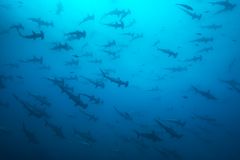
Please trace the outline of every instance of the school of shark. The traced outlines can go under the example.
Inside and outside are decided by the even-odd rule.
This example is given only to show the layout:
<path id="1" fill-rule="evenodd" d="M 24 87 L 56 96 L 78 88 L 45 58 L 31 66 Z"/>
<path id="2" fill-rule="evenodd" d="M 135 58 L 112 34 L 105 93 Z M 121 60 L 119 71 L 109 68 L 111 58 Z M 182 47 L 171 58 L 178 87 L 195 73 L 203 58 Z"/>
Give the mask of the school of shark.
<path id="1" fill-rule="evenodd" d="M 0 67 L 0 160 L 24 159 L 29 160 L 95 160 L 99 159 L 112 160 L 213 160 L 240 160 L 240 155 L 240 54 L 240 1 L 236 0 L 146 0 L 54 0 L 50 1 L 44 0 L 39 1 L 29 0 L 0 0 Z"/>

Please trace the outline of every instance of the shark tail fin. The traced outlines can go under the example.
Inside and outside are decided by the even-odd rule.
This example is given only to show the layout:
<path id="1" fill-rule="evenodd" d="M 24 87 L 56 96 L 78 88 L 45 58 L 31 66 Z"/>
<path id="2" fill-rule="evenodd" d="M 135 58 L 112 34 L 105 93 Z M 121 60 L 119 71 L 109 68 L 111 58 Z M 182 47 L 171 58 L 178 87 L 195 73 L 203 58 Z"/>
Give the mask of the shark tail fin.
<path id="1" fill-rule="evenodd" d="M 178 139 L 180 139 L 184 136 L 181 134 L 180 134 L 176 135 L 177 140 Z"/>
<path id="2" fill-rule="evenodd" d="M 121 24 L 121 29 L 124 29 L 125 25 L 121 19 L 120 26 Z"/>
<path id="3" fill-rule="evenodd" d="M 192 85 L 191 87 L 193 91 L 197 92 L 198 91 L 197 87 L 196 87 Z"/>
<path id="4" fill-rule="evenodd" d="M 140 133 L 136 130 L 134 130 L 135 134 L 136 132 L 137 138 L 140 138 Z"/>
<path id="5" fill-rule="evenodd" d="M 41 55 L 40 60 L 40 64 L 43 64 L 43 57 Z"/>
<path id="6" fill-rule="evenodd" d="M 99 69 L 101 73 L 103 76 L 104 77 L 106 77 L 106 73 L 101 69 Z"/>
<path id="7" fill-rule="evenodd" d="M 12 95 L 18 102 L 20 100 L 18 96 L 17 95 L 13 93 Z"/>
<path id="8" fill-rule="evenodd" d="M 42 41 L 45 37 L 43 31 L 40 32 L 41 36 Z"/>
<path id="9" fill-rule="evenodd" d="M 113 106 L 114 110 L 119 113 L 119 110 L 115 107 L 117 106 Z"/>
<path id="10" fill-rule="evenodd" d="M 93 116 L 92 116 L 88 118 L 90 119 L 89 120 L 95 121 L 96 118 Z"/>
<path id="11" fill-rule="evenodd" d="M 22 33 L 21 33 L 19 29 L 18 28 L 17 32 L 20 37 L 24 37 Z"/>
<path id="12" fill-rule="evenodd" d="M 85 80 L 89 79 L 85 77 L 86 76 L 79 75 L 79 77 Z"/>
<path id="13" fill-rule="evenodd" d="M 126 81 L 125 86 L 126 87 L 128 87 L 129 83 L 130 82 Z"/>
<path id="14" fill-rule="evenodd" d="M 83 38 L 87 37 L 86 36 L 86 31 L 83 31 Z"/>
<path id="15" fill-rule="evenodd" d="M 155 119 L 155 121 L 158 125 L 163 126 L 163 124 L 161 123 L 159 119 Z"/>

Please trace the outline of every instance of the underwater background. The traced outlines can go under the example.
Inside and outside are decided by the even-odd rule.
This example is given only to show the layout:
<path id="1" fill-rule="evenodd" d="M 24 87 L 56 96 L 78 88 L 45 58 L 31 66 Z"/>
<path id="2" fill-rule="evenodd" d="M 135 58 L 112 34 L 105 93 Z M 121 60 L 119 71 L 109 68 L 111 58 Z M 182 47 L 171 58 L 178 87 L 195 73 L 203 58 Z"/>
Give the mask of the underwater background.
<path id="1" fill-rule="evenodd" d="M 26 159 L 39 160 L 47 159 L 94 160 L 98 159 L 113 160 L 161 160 L 240 160 L 240 39 L 240 13 L 238 0 L 114 0 L 0 0 L 0 151 L 0 160 Z"/>

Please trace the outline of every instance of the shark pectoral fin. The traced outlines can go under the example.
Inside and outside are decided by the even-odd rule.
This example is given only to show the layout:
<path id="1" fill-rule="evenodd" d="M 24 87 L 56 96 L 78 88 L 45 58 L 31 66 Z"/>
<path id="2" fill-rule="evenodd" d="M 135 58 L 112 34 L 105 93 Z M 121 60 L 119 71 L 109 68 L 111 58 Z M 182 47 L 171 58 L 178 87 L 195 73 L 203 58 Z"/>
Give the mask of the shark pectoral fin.
<path id="1" fill-rule="evenodd" d="M 125 86 L 126 87 L 128 87 L 129 83 L 130 82 L 126 81 Z"/>
<path id="2" fill-rule="evenodd" d="M 138 131 L 134 130 L 135 134 L 136 132 L 137 138 L 140 138 L 140 133 Z"/>

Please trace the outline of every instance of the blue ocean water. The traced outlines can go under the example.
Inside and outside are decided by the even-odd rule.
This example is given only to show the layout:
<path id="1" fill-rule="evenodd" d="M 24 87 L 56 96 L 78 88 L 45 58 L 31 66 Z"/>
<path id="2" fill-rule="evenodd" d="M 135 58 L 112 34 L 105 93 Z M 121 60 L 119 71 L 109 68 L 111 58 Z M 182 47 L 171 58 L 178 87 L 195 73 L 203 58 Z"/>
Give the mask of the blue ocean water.
<path id="1" fill-rule="evenodd" d="M 0 160 L 13 160 L 17 159 L 30 160 L 94 160 L 98 159 L 113 160 L 220 160 L 240 160 L 240 155 L 240 63 L 239 46 L 240 26 L 239 22 L 240 17 L 239 4 L 238 0 L 108 0 L 0 0 L 0 101 Z"/>

